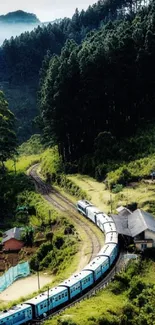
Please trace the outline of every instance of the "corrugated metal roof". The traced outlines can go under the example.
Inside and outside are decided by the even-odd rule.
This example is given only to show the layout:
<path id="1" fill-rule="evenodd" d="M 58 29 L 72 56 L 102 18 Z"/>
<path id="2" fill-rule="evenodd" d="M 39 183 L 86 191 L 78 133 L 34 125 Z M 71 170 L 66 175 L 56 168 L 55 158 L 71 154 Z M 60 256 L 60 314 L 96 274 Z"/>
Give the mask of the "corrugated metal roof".
<path id="1" fill-rule="evenodd" d="M 21 239 L 21 234 L 24 228 L 19 228 L 15 227 L 5 232 L 3 236 L 2 243 L 2 244 L 11 239 L 12 238 L 19 240 Z"/>
<path id="2" fill-rule="evenodd" d="M 149 230 L 155 232 L 155 221 L 154 217 L 150 214 L 142 210 L 138 209 L 131 213 L 130 211 L 128 214 L 126 209 L 126 213 L 121 214 L 117 215 L 112 215 L 113 218 L 115 222 L 117 231 L 120 234 L 126 235 L 127 236 L 134 237 L 138 235 L 144 231 L 148 229 Z"/>
<path id="3" fill-rule="evenodd" d="M 128 221 L 128 226 L 131 232 L 132 237 L 134 237 L 138 235 L 147 229 L 152 231 L 155 232 L 155 221 L 154 217 L 150 214 L 142 210 L 138 209 L 137 208 L 130 216 L 129 214 Z"/>
<path id="4" fill-rule="evenodd" d="M 115 223 L 117 232 L 120 234 L 126 235 L 127 236 L 131 236 L 131 233 L 129 228 L 128 227 L 128 215 L 112 215 L 113 218 Z"/>

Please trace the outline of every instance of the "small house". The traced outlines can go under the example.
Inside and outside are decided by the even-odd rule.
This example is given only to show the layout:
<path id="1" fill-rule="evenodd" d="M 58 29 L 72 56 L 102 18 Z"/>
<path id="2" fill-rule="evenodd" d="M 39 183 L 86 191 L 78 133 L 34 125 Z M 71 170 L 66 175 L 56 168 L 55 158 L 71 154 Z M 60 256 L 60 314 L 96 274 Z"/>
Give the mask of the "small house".
<path id="1" fill-rule="evenodd" d="M 123 207 L 119 207 L 121 208 L 116 210 L 120 213 L 117 215 L 113 215 L 114 220 L 116 224 L 116 226 L 118 233 L 127 239 L 129 243 L 129 238 L 132 238 L 137 249 L 139 250 L 143 250 L 147 248 L 155 247 L 155 219 L 151 214 L 144 211 L 140 209 L 137 209 L 133 212 Z"/>
<path id="2" fill-rule="evenodd" d="M 17 251 L 21 249 L 24 245 L 24 243 L 21 239 L 22 231 L 23 233 L 23 228 L 19 228 L 15 227 L 7 231 L 3 234 L 2 245 L 3 243 L 3 250 L 7 251 L 11 250 L 12 251 Z"/>

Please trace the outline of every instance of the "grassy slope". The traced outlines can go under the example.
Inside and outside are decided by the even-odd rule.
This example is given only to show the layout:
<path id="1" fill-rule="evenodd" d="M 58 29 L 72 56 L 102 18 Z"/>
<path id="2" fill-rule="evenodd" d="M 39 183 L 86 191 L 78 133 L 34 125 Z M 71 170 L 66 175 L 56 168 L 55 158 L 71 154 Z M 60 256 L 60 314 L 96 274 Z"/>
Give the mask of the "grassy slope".
<path id="1" fill-rule="evenodd" d="M 18 157 L 17 161 L 16 162 L 16 168 L 17 172 L 26 172 L 27 169 L 32 165 L 39 162 L 41 158 L 41 155 L 31 155 L 29 156 L 24 156 Z M 14 162 L 12 160 L 8 160 L 5 164 L 7 168 L 10 171 L 8 172 L 13 172 L 15 171 Z"/>
<path id="2" fill-rule="evenodd" d="M 117 313 L 118 314 L 120 313 L 125 301 L 125 297 L 122 295 L 116 296 L 108 291 L 109 290 L 105 290 L 104 292 L 101 291 L 91 298 L 82 302 L 67 310 L 59 316 L 53 318 L 45 323 L 47 325 L 57 325 L 62 322 L 66 320 L 66 321 L 71 320 L 73 323 L 73 325 L 75 321 L 77 325 L 96 325 L 98 320 L 103 317 L 106 318 L 111 319 L 113 313 L 113 315 Z"/>
<path id="3" fill-rule="evenodd" d="M 115 212 L 116 207 L 121 205 L 125 205 L 133 202 L 137 202 L 139 208 L 149 211 L 153 213 L 154 206 L 155 202 L 155 183 L 145 183 L 142 181 L 123 188 L 121 192 L 116 194 L 112 193 L 108 190 L 105 189 L 104 183 L 100 183 L 93 179 L 87 176 L 77 175 L 73 175 L 68 177 L 72 180 L 85 190 L 91 197 L 91 202 L 92 202 L 103 211 L 107 213 L 111 211 L 110 200 L 110 195 L 112 200 L 112 212 Z"/>

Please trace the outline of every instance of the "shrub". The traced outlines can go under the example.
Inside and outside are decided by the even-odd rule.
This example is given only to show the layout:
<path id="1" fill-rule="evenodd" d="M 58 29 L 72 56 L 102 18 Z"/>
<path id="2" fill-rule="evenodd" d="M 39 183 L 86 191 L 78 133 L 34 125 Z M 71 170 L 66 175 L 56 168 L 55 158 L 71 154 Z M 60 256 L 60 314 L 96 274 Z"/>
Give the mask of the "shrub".
<path id="1" fill-rule="evenodd" d="M 62 173 L 63 171 L 63 164 L 61 156 L 59 156 L 58 149 L 57 147 L 53 147 L 52 149 L 47 149 L 42 156 L 41 163 L 41 171 L 44 176 L 48 175 L 46 174 L 49 173 L 51 175 L 56 175 Z M 54 177 L 56 176 L 52 176 Z"/>
<path id="2" fill-rule="evenodd" d="M 62 236 L 58 235 L 57 235 L 54 241 L 54 243 L 57 249 L 60 249 L 64 243 L 64 238 Z"/>
<path id="3" fill-rule="evenodd" d="M 144 288 L 145 290 L 146 285 L 140 278 L 139 276 L 135 276 L 131 281 L 130 284 L 130 288 L 128 293 L 129 299 L 133 299 L 137 297 L 142 291 Z"/>
<path id="4" fill-rule="evenodd" d="M 114 185 L 114 186 L 112 190 L 113 193 L 118 193 L 122 191 L 123 189 L 123 185 L 121 184 L 118 184 Z"/>

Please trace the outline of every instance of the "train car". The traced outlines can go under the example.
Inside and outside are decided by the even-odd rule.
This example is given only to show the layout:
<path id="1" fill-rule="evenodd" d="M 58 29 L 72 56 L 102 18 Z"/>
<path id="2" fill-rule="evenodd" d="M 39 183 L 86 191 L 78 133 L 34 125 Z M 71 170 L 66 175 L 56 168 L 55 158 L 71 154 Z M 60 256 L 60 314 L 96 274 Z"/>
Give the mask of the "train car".
<path id="1" fill-rule="evenodd" d="M 113 263 L 117 257 L 118 253 L 118 235 L 114 221 L 111 217 L 107 215 L 102 212 L 96 207 L 87 200 L 82 200 L 77 202 L 77 207 L 78 211 L 88 218 L 98 226 L 105 234 L 105 244 L 100 251 L 96 257 L 80 272 L 72 276 L 68 279 L 59 284 L 57 287 L 48 290 L 31 299 L 24 302 L 24 304 L 18 305 L 14 307 L 7 311 L 0 313 L 0 324 L 7 325 L 18 325 L 28 323 L 38 318 L 42 318 L 47 312 L 53 311 L 61 305 L 65 304 L 75 298 L 89 288 L 105 274 Z"/>
<path id="2" fill-rule="evenodd" d="M 72 299 L 93 284 L 94 281 L 93 276 L 93 272 L 87 271 L 86 270 L 83 274 L 82 270 L 80 273 L 75 274 L 68 279 L 63 282 L 60 285 L 59 283 L 60 288 L 62 286 L 66 286 L 68 290 L 69 298 L 70 299 Z"/>
<path id="3" fill-rule="evenodd" d="M 89 206 L 93 206 L 89 201 L 85 200 L 81 200 L 77 202 L 77 209 L 82 215 L 86 216 L 86 208 Z"/>
<path id="4" fill-rule="evenodd" d="M 97 256 L 102 257 L 100 256 L 104 256 L 108 257 L 109 261 L 109 267 L 111 266 L 117 256 L 118 252 L 118 245 L 116 244 L 106 244 L 100 251 Z"/>
<path id="5" fill-rule="evenodd" d="M 104 232 L 104 224 L 107 223 L 111 222 L 112 223 L 114 222 L 112 218 L 112 217 L 109 216 L 101 212 L 102 213 L 97 214 L 96 219 L 97 219 L 96 222 L 97 226 Z"/>
<path id="6" fill-rule="evenodd" d="M 100 214 L 101 212 L 97 207 L 93 206 L 90 206 L 86 207 L 86 217 L 90 219 L 92 222 L 96 223 L 97 221 L 97 214 Z"/>
<path id="7" fill-rule="evenodd" d="M 31 306 L 28 306 L 28 305 L 24 303 L 11 308 L 11 309 L 1 312 L 0 313 L 0 324 L 7 325 L 13 325 L 11 324 L 17 325 L 24 324 L 28 322 L 32 321 L 32 310 Z"/>
<path id="8" fill-rule="evenodd" d="M 110 233 L 106 233 L 105 238 L 105 244 L 113 243 L 114 244 L 118 244 L 118 233 L 116 232 L 108 232 Z"/>
<path id="9" fill-rule="evenodd" d="M 93 273 L 94 278 L 94 282 L 98 280 L 105 272 L 108 268 L 109 266 L 109 262 L 107 256 L 106 258 L 101 256 L 99 256 L 95 258 L 82 270 L 84 271 L 89 270 L 87 271 L 92 271 Z"/>
<path id="10" fill-rule="evenodd" d="M 33 318 L 35 319 L 43 316 L 43 314 L 48 312 L 60 305 L 68 301 L 68 292 L 66 288 L 67 287 L 60 287 L 58 286 L 42 293 L 39 295 L 31 299 L 26 301 L 25 303 L 31 306 L 32 306 L 32 308 Z"/>
<path id="11" fill-rule="evenodd" d="M 116 232 L 116 227 L 114 222 L 106 222 L 108 223 L 104 223 L 103 226 L 103 227 L 105 234 L 107 234 L 111 232 Z"/>
<path id="12" fill-rule="evenodd" d="M 109 269 L 110 265 L 110 261 L 109 256 L 98 256 L 97 255 L 96 260 L 100 262 L 102 271 L 102 275 Z"/>

